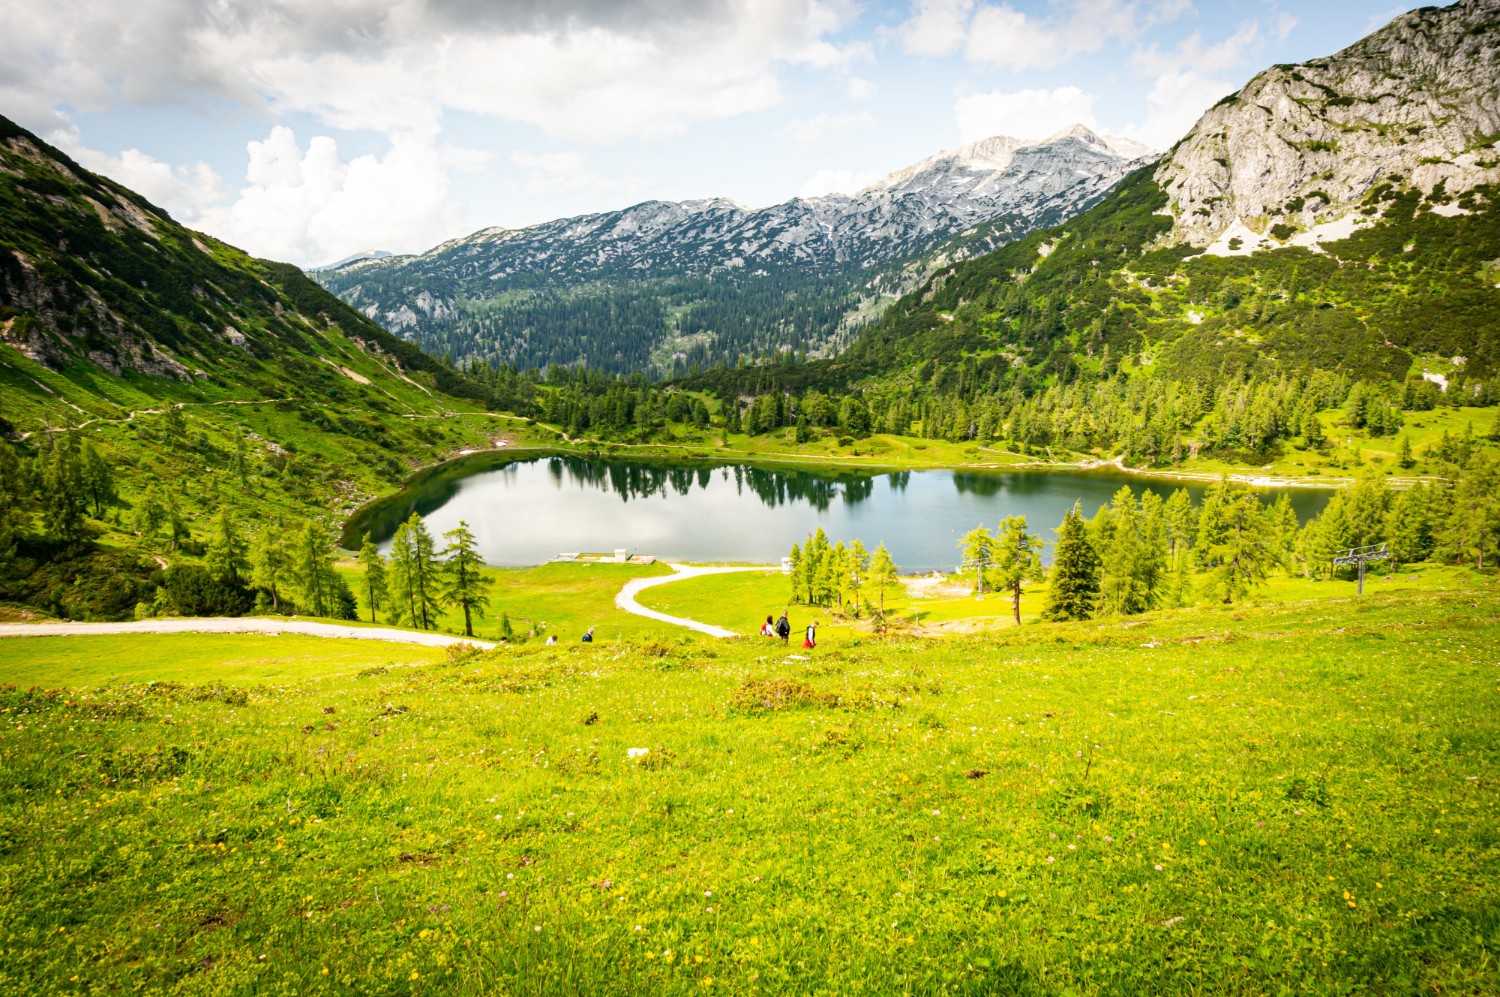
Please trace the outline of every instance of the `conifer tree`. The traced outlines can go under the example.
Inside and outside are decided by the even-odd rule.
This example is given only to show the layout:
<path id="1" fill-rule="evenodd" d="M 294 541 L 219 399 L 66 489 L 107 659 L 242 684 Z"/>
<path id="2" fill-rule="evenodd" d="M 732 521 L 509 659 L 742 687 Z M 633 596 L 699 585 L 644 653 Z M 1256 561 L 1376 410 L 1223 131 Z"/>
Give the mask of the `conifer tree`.
<path id="1" fill-rule="evenodd" d="M 862 610 L 863 593 L 868 580 L 871 561 L 871 556 L 861 541 L 857 540 L 851 542 L 846 552 L 846 557 L 848 572 L 848 585 L 855 602 L 856 614 Z"/>
<path id="2" fill-rule="evenodd" d="M 308 521 L 296 538 L 292 559 L 292 568 L 302 596 L 303 608 L 313 615 L 322 617 L 333 616 L 338 608 L 336 600 L 338 588 L 333 567 L 335 550 L 333 541 L 328 530 L 316 522 Z"/>
<path id="3" fill-rule="evenodd" d="M 876 587 L 879 594 L 879 609 L 882 620 L 884 617 L 884 594 L 888 587 L 897 583 L 898 579 L 897 568 L 883 542 L 881 542 L 872 556 L 870 572 L 871 581 Z"/>
<path id="4" fill-rule="evenodd" d="M 371 533 L 367 531 L 363 536 L 358 559 L 364 570 L 364 585 L 370 609 L 370 620 L 372 624 L 377 622 L 376 612 L 387 600 L 387 564 L 373 540 Z"/>
<path id="5" fill-rule="evenodd" d="M 113 470 L 108 463 L 91 443 L 85 443 L 81 457 L 82 464 L 81 471 L 83 484 L 92 503 L 95 518 L 102 517 L 106 507 L 113 504 L 117 499 L 115 488 Z"/>
<path id="6" fill-rule="evenodd" d="M 1025 515 L 1005 517 L 1001 522 L 995 544 L 995 580 L 999 587 L 1011 593 L 1014 622 L 1019 626 L 1021 622 L 1019 607 L 1024 583 L 1041 580 L 1044 576 L 1039 552 L 1044 545 L 1040 537 L 1028 533 Z"/>
<path id="7" fill-rule="evenodd" d="M 1127 615 L 1140 612 L 1148 608 L 1148 598 L 1142 584 L 1145 556 L 1138 527 L 1138 514 L 1133 494 L 1129 486 L 1123 486 L 1111 500 L 1108 536 L 1099 544 L 1101 568 L 1099 609 L 1101 613 Z"/>
<path id="8" fill-rule="evenodd" d="M 280 587 L 290 571 L 290 556 L 282 528 L 279 523 L 262 531 L 257 537 L 251 551 L 254 584 L 269 591 L 272 598 L 273 612 L 280 612 Z"/>
<path id="9" fill-rule="evenodd" d="M 8 570 L 17 552 L 17 544 L 26 524 L 25 506 L 27 493 L 22 477 L 22 464 L 6 444 L 0 442 L 0 575 Z"/>
<path id="10" fill-rule="evenodd" d="M 461 607 L 464 615 L 465 635 L 472 637 L 472 611 L 487 608 L 489 598 L 490 579 L 483 576 L 481 569 L 483 563 L 476 550 L 475 539 L 466 522 L 461 520 L 457 528 L 444 534 L 449 543 L 443 553 L 447 556 L 442 566 L 447 580 L 444 596 L 448 605 Z"/>
<path id="11" fill-rule="evenodd" d="M 41 507 L 48 534 L 58 539 L 66 541 L 76 540 L 82 535 L 86 508 L 85 484 L 75 442 L 70 433 L 60 441 L 54 441 L 40 476 L 39 487 Z"/>
<path id="12" fill-rule="evenodd" d="M 1398 564 L 1407 564 L 1420 562 L 1430 558 L 1436 549 L 1437 531 L 1440 523 L 1438 489 L 1423 483 L 1396 494 L 1391 503 L 1384 529 L 1390 545 L 1391 558 Z"/>
<path id="13" fill-rule="evenodd" d="M 211 575 L 219 581 L 232 586 L 238 586 L 251 565 L 247 556 L 247 544 L 239 529 L 233 513 L 227 508 L 221 508 L 216 518 L 213 532 L 206 551 L 206 565 Z"/>
<path id="14" fill-rule="evenodd" d="M 1180 566 L 1186 554 L 1192 549 L 1197 534 L 1197 516 L 1187 491 L 1180 488 L 1171 493 L 1164 506 L 1163 517 L 1166 540 L 1168 546 L 1170 566 L 1174 569 Z"/>
<path id="15" fill-rule="evenodd" d="M 1263 582 L 1272 568 L 1283 563 L 1276 541 L 1274 529 L 1261 503 L 1253 493 L 1243 490 L 1231 493 L 1227 489 L 1222 493 L 1211 520 L 1200 526 L 1200 556 L 1209 572 L 1207 591 L 1221 597 L 1224 604 L 1230 604 L 1248 592 L 1250 588 Z"/>
<path id="16" fill-rule="evenodd" d="M 1059 538 L 1055 547 L 1047 601 L 1042 614 L 1044 619 L 1055 621 L 1090 618 L 1093 614 L 1099 594 L 1099 556 L 1089 541 L 1087 527 L 1076 504 L 1067 514 L 1057 531 Z"/>
<path id="17" fill-rule="evenodd" d="M 1297 549 L 1297 542 L 1301 527 L 1289 495 L 1283 491 L 1272 506 L 1269 515 L 1269 520 L 1274 531 L 1276 544 L 1283 563 L 1293 557 Z"/>
<path id="18" fill-rule="evenodd" d="M 396 531 L 391 552 L 391 578 L 406 602 L 406 619 L 409 625 L 423 629 L 431 629 L 435 617 L 441 608 L 438 572 L 435 557 L 435 542 L 418 514 L 414 512 Z"/>
<path id="19" fill-rule="evenodd" d="M 991 573 L 996 560 L 995 555 L 996 540 L 993 534 L 981 524 L 965 534 L 958 543 L 965 566 L 973 569 L 975 573 L 975 589 L 978 597 L 982 598 L 986 580 Z"/>
<path id="20" fill-rule="evenodd" d="M 790 579 L 792 591 L 792 602 L 801 602 L 801 593 L 804 589 L 805 558 L 799 545 L 794 542 L 789 553 L 790 571 Z"/>
<path id="21" fill-rule="evenodd" d="M 1454 560 L 1473 558 L 1478 569 L 1483 571 L 1486 555 L 1495 560 L 1500 548 L 1500 461 L 1487 455 L 1477 454 L 1469 461 L 1453 488 L 1450 511 L 1441 534 L 1441 549 L 1446 556 Z"/>
<path id="22" fill-rule="evenodd" d="M 1413 455 L 1409 437 L 1402 435 L 1399 447 L 1397 457 L 1399 465 L 1404 469 L 1409 469 L 1413 467 L 1415 463 L 1415 459 Z"/>
<path id="23" fill-rule="evenodd" d="M 159 490 L 153 483 L 135 504 L 132 515 L 133 525 L 145 537 L 155 539 L 166 519 L 166 509 Z"/>

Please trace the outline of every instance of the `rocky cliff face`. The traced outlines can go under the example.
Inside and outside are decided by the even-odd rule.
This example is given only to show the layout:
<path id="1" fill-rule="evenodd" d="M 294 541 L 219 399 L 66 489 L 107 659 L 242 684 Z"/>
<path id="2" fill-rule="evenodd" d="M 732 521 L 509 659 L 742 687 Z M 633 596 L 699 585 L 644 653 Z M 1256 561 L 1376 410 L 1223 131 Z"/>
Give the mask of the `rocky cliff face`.
<path id="1" fill-rule="evenodd" d="M 653 280 L 714 281 L 713 296 L 766 292 L 757 282 L 776 281 L 777 293 L 800 282 L 827 281 L 832 310 L 800 343 L 756 342 L 756 348 L 816 348 L 830 341 L 849 314 L 865 314 L 887 298 L 883 291 L 860 291 L 864 278 L 895 267 L 883 283 L 900 282 L 898 266 L 966 233 L 978 252 L 1071 216 L 1093 204 L 1150 151 L 1132 142 L 1104 138 L 1078 125 L 1038 143 L 998 137 L 932 157 L 887 177 L 857 194 L 796 199 L 761 209 L 748 209 L 724 199 L 677 202 L 650 201 L 617 211 L 562 219 L 518 230 L 487 229 L 416 256 L 361 260 L 314 274 L 321 283 L 377 321 L 434 348 L 475 355 L 454 338 L 478 304 L 518 291 L 589 295 L 602 288 L 639 287 Z M 748 344 L 721 338 L 709 354 L 731 359 Z M 702 294 L 678 294 L 671 306 L 691 310 Z M 544 341 L 550 332 L 531 323 L 525 331 L 528 343 Z M 664 326 L 645 332 L 660 339 L 673 332 Z M 785 318 L 767 313 L 768 326 Z"/>
<path id="2" fill-rule="evenodd" d="M 1315 240 L 1318 228 L 1333 225 L 1330 234 L 1347 234 L 1368 194 L 1383 184 L 1411 185 L 1430 195 L 1436 190 L 1453 195 L 1500 179 L 1500 0 L 1465 0 L 1449 7 L 1414 10 L 1337 54 L 1298 65 L 1272 67 L 1209 111 L 1158 168 L 1155 179 L 1167 193 L 1175 224 L 1169 240 L 1231 251 L 1249 251 L 1260 244 Z"/>

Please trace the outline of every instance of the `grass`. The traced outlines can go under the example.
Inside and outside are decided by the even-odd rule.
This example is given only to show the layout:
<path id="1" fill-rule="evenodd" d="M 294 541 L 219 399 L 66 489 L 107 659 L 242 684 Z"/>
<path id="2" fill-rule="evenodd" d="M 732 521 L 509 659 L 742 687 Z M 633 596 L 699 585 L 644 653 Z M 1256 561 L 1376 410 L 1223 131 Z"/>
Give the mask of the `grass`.
<path id="1" fill-rule="evenodd" d="M 1500 596 L 1492 582 L 1455 589 L 1392 591 L 1263 607 L 1214 607 L 945 640 L 843 636 L 799 661 L 757 642 L 648 637 L 607 645 L 511 648 L 464 662 L 371 673 L 342 664 L 227 696 L 108 680 L 112 665 L 97 654 L 51 694 L 5 691 L 0 746 L 0 991 L 40 993 L 833 993 L 1491 993 L 1499 987 L 1495 780 L 1500 733 Z M 392 652 L 368 647 L 372 666 Z"/>
<path id="2" fill-rule="evenodd" d="M 245 684 L 276 683 L 346 675 L 370 666 L 372 661 L 391 666 L 431 664 L 445 659 L 444 649 L 402 644 L 288 635 L 126 634 L 55 637 L 0 638 L 0 683 L 20 686 L 81 686 L 159 681 L 204 683 L 219 682 Z"/>
<path id="3" fill-rule="evenodd" d="M 509 614 L 514 634 L 525 637 L 534 624 L 541 636 L 556 634 L 561 642 L 577 641 L 588 627 L 595 626 L 598 640 L 612 640 L 677 634 L 677 628 L 615 609 L 614 597 L 630 578 L 672 573 L 665 564 L 561 563 L 521 568 L 484 567 L 483 572 L 492 582 L 489 610 L 474 621 L 474 637 L 497 641 L 501 635 L 501 613 Z M 351 561 L 338 566 L 358 598 L 360 619 L 369 622 L 368 601 L 361 585 L 363 571 Z M 463 634 L 462 611 L 447 610 L 438 616 L 435 628 L 445 632 Z M 388 615 L 382 611 L 379 622 L 385 623 Z"/>

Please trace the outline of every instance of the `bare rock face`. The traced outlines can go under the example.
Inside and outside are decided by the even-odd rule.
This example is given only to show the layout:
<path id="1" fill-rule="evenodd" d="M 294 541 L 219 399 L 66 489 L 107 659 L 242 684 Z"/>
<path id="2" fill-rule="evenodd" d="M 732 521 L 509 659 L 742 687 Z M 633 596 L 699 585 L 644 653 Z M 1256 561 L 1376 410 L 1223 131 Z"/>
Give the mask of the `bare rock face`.
<path id="1" fill-rule="evenodd" d="M 1277 66 L 1258 74 L 1248 85 L 1207 112 L 1157 169 L 1155 180 L 1167 193 L 1175 224 L 1168 241 L 1208 247 L 1233 228 L 1270 236 L 1279 242 L 1349 214 L 1371 189 L 1383 183 L 1405 184 L 1430 194 L 1439 186 L 1450 196 L 1500 178 L 1500 0 L 1465 0 L 1450 7 L 1416 9 L 1333 56 L 1293 66 Z"/>

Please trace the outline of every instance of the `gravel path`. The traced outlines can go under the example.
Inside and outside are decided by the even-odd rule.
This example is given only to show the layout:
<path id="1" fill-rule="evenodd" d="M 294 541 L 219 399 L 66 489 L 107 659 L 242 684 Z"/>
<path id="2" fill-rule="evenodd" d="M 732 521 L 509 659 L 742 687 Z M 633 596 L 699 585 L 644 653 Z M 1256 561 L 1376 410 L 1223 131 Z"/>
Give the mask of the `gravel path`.
<path id="1" fill-rule="evenodd" d="M 442 647 L 465 642 L 489 651 L 497 645 L 492 642 L 443 634 L 378 627 L 359 627 L 304 620 L 268 618 L 167 618 L 113 623 L 105 622 L 56 622 L 25 624 L 0 624 L 0 638 L 13 637 L 155 633 L 286 634 L 397 642 Z"/>
<path id="2" fill-rule="evenodd" d="M 675 571 L 672 575 L 633 579 L 624 585 L 615 600 L 616 607 L 631 613 L 720 638 L 740 636 L 735 632 L 721 627 L 685 618 L 673 616 L 644 607 L 636 601 L 636 595 L 647 588 L 698 576 L 733 572 L 773 570 L 768 566 L 698 567 L 668 562 Z"/>

